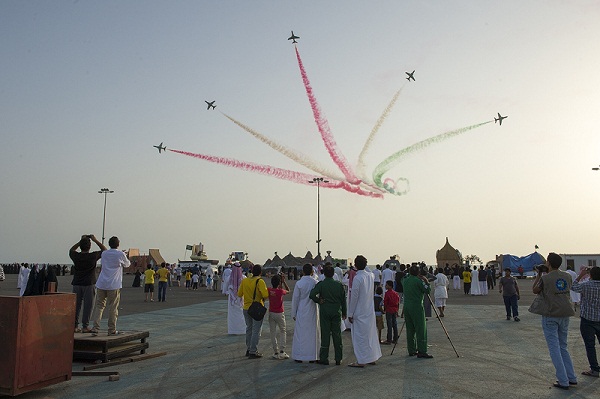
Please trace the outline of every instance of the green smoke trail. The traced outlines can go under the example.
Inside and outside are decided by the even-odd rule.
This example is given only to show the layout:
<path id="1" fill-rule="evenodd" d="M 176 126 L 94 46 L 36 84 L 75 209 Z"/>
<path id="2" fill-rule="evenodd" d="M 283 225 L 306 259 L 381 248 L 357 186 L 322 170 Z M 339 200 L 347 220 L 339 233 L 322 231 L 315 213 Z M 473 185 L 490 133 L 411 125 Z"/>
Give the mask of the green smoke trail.
<path id="1" fill-rule="evenodd" d="M 481 123 L 465 127 L 437 135 L 414 144 L 395 153 L 388 157 L 377 166 L 373 172 L 373 180 L 377 186 L 394 195 L 402 195 L 408 193 L 408 179 L 404 178 L 400 178 L 395 181 L 388 179 L 384 182 L 382 182 L 383 175 L 398 164 L 407 157 L 417 151 L 422 150 L 431 145 L 439 143 L 448 139 L 467 132 L 471 130 L 492 122 L 491 121 Z M 395 185 L 401 181 L 406 182 L 406 189 L 401 191 L 396 190 Z"/>

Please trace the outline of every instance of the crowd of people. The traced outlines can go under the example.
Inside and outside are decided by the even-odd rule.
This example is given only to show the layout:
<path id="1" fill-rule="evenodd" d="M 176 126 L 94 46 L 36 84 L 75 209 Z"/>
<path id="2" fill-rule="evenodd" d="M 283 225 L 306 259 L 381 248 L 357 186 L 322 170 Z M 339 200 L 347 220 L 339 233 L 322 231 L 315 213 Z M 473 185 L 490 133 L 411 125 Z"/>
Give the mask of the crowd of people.
<path id="1" fill-rule="evenodd" d="M 520 293 L 518 282 L 508 267 L 501 278 L 493 267 L 455 268 L 439 268 L 436 274 L 422 264 L 377 267 L 371 270 L 367 267 L 367 260 L 359 254 L 348 272 L 340 277 L 332 264 L 328 263 L 319 268 L 306 263 L 292 293 L 291 315 L 295 323 L 291 356 L 286 354 L 286 326 L 282 298 L 290 292 L 283 272 L 271 279 L 272 288 L 268 288 L 261 276 L 261 266 L 255 265 L 247 279 L 239 270 L 239 264 L 227 265 L 223 277 L 223 292 L 229 295 L 228 333 L 246 335 L 246 356 L 252 359 L 264 357 L 258 350 L 262 320 L 251 317 L 249 310 L 254 301 L 263 304 L 269 300 L 269 319 L 274 360 L 291 358 L 295 361 L 329 365 L 330 344 L 333 343 L 335 365 L 342 363 L 342 331 L 350 329 L 355 360 L 347 365 L 351 367 L 363 368 L 368 365 L 375 365 L 381 356 L 381 344 L 396 344 L 399 338 L 397 317 L 401 317 L 405 326 L 407 355 L 422 358 L 433 358 L 427 351 L 427 305 L 436 307 L 436 317 L 443 318 L 450 281 L 454 290 L 461 290 L 460 281 L 468 287 L 464 294 L 473 295 L 486 295 L 497 286 L 505 305 L 508 320 L 519 321 L 518 304 Z M 542 327 L 552 361 L 556 369 L 556 387 L 564 390 L 578 383 L 567 347 L 566 339 L 570 317 L 576 313 L 571 297 L 573 293 L 578 294 L 580 303 L 580 328 L 590 368 L 581 374 L 597 378 L 600 372 L 594 342 L 600 339 L 600 268 L 582 268 L 579 275 L 574 278 L 567 272 L 560 271 L 561 256 L 550 252 L 546 266 L 538 268 L 532 291 L 546 304 L 542 312 Z M 382 340 L 384 315 L 387 326 L 386 340 Z"/>
<path id="2" fill-rule="evenodd" d="M 460 291 L 462 282 L 464 295 L 486 295 L 497 286 L 504 302 L 507 320 L 519 321 L 518 301 L 521 295 L 519 285 L 508 267 L 501 278 L 494 267 L 461 267 L 454 265 L 434 270 L 423 263 L 404 265 L 387 262 L 372 269 L 367 267 L 367 259 L 359 254 L 345 274 L 339 264 L 303 265 L 299 276 L 296 268 L 288 268 L 287 276 L 298 280 L 291 291 L 286 280 L 286 270 L 282 270 L 271 278 L 271 287 L 267 288 L 261 265 L 253 265 L 245 274 L 239 262 L 227 261 L 223 269 L 183 273 L 164 263 L 156 270 L 149 264 L 143 275 L 139 273 L 134 280 L 134 286 L 140 286 L 143 277 L 145 300 L 153 301 L 154 283 L 158 280 L 158 301 L 166 302 L 166 287 L 185 279 L 185 289 L 197 289 L 199 283 L 212 290 L 217 290 L 217 282 L 221 281 L 221 292 L 227 296 L 227 334 L 246 336 L 246 357 L 257 360 L 264 356 L 258 350 L 264 313 L 255 314 L 252 308 L 268 302 L 268 315 L 273 359 L 329 365 L 330 347 L 332 343 L 335 364 L 340 365 L 343 359 L 342 332 L 349 329 L 356 361 L 347 364 L 351 367 L 362 368 L 376 363 L 382 355 L 381 345 L 396 345 L 399 339 L 398 318 L 402 318 L 405 329 L 407 355 L 419 358 L 433 358 L 428 352 L 426 318 L 431 316 L 432 306 L 439 320 L 445 316 L 450 280 L 454 290 Z M 571 269 L 561 272 L 562 257 L 550 252 L 544 266 L 538 267 L 532 291 L 537 296 L 528 311 L 541 315 L 542 328 L 556 375 L 555 388 L 566 389 L 578 383 L 567 343 L 570 316 L 574 316 L 579 304 L 580 330 L 590 368 L 581 374 L 598 378 L 600 374 L 595 345 L 600 339 L 600 267 L 582 267 L 578 275 Z M 92 235 L 85 235 L 68 250 L 72 262 L 72 290 L 76 295 L 75 332 L 98 334 L 103 311 L 108 310 L 108 335 L 118 334 L 117 321 L 123 272 L 131 265 L 126 254 L 119 249 L 119 239 L 111 236 L 108 249 Z M 31 295 L 37 284 L 48 279 L 55 271 L 54 266 L 21 264 L 9 267 L 9 274 L 18 265 L 20 295 Z M 291 354 L 287 355 L 287 331 L 283 297 L 292 296 L 290 314 L 295 323 Z M 96 264 L 99 259 L 103 266 L 96 280 Z M 382 333 L 387 325 L 386 337 L 382 340 Z M 92 242 L 99 248 L 92 252 Z"/>

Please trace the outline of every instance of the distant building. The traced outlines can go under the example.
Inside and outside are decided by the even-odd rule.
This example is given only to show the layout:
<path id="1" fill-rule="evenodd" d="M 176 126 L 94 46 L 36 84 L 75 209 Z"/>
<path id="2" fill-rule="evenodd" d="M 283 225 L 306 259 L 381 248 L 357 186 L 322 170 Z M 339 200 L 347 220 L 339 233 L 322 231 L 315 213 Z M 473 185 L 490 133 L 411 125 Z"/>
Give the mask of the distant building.
<path id="1" fill-rule="evenodd" d="M 594 267 L 600 265 L 600 254 L 560 254 L 563 260 L 561 267 L 563 270 L 567 268 L 567 266 L 572 266 L 574 271 L 579 272 L 581 266 Z"/>
<path id="2" fill-rule="evenodd" d="M 461 265 L 461 257 L 460 252 L 453 247 L 449 243 L 448 237 L 446 237 L 446 242 L 444 246 L 440 249 L 436 251 L 436 259 L 438 268 L 444 268 L 448 264 L 451 268 L 455 264 Z"/>
<path id="3" fill-rule="evenodd" d="M 129 268 L 124 271 L 127 273 L 135 273 L 137 270 L 143 273 L 146 269 L 147 264 L 152 265 L 152 268 L 158 268 L 163 262 L 167 263 L 166 262 L 160 253 L 159 249 L 149 249 L 149 255 L 140 254 L 139 249 L 129 249 L 128 253 L 131 264 Z"/>

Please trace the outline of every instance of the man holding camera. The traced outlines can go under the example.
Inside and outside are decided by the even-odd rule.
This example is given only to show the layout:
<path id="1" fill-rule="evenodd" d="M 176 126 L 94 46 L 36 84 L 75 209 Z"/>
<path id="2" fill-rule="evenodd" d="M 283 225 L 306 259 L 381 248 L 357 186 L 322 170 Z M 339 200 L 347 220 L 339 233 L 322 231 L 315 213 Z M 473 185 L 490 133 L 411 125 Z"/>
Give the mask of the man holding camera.
<path id="1" fill-rule="evenodd" d="M 548 254 L 546 265 L 549 273 L 542 275 L 545 270 L 540 267 L 533 285 L 533 293 L 537 295 L 541 293 L 546 306 L 542 314 L 542 326 L 551 359 L 556 370 L 557 382 L 552 385 L 558 389 L 568 390 L 570 385 L 577 385 L 577 380 L 567 345 L 569 318 L 575 314 L 570 299 L 570 291 L 572 284 L 571 275 L 558 269 L 563 262 L 561 256 L 553 252 Z"/>
<path id="2" fill-rule="evenodd" d="M 600 369 L 596 355 L 595 342 L 596 338 L 600 341 L 600 267 L 586 268 L 581 269 L 580 273 L 575 280 L 572 287 L 573 291 L 581 294 L 580 309 L 580 332 L 584 342 L 587 356 L 590 366 L 590 370 L 582 372 L 583 375 L 594 377 L 600 377 Z M 589 274 L 590 280 L 583 282 L 579 282 Z"/>
<path id="3" fill-rule="evenodd" d="M 102 243 L 98 241 L 94 235 L 83 235 L 80 240 L 71 247 L 69 251 L 69 256 L 73 262 L 73 269 L 72 291 L 76 296 L 75 333 L 88 333 L 92 331 L 89 327 L 89 323 L 94 300 L 94 284 L 96 281 L 95 271 L 97 262 L 100 258 L 103 251 L 107 249 Z M 100 249 L 99 251 L 90 252 L 92 240 Z M 83 302 L 83 312 L 81 320 L 83 329 L 79 329 L 79 317 L 82 306 Z M 79 247 L 80 251 L 76 251 Z"/>
<path id="4" fill-rule="evenodd" d="M 117 236 L 113 236 L 108 241 L 110 249 L 103 252 L 101 256 L 101 262 L 102 268 L 96 284 L 97 292 L 93 318 L 94 326 L 92 333 L 97 334 L 104 309 L 108 306 L 108 335 L 117 335 L 116 325 L 118 314 L 118 308 L 120 301 L 120 291 L 122 284 L 123 268 L 130 267 L 130 262 L 125 253 L 118 249 L 120 242 Z"/>

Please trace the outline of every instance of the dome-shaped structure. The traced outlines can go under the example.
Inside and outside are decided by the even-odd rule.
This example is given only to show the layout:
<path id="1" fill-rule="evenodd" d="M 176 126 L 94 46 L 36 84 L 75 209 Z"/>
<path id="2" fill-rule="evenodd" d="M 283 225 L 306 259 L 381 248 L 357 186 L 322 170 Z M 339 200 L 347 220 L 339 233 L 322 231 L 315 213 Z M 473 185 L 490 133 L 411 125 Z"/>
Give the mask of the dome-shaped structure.
<path id="1" fill-rule="evenodd" d="M 459 251 L 452 247 L 449 242 L 448 237 L 446 237 L 446 242 L 444 246 L 440 249 L 436 251 L 436 256 L 437 266 L 443 268 L 448 264 L 451 268 L 455 264 L 461 265 L 461 260 L 460 256 Z"/>

